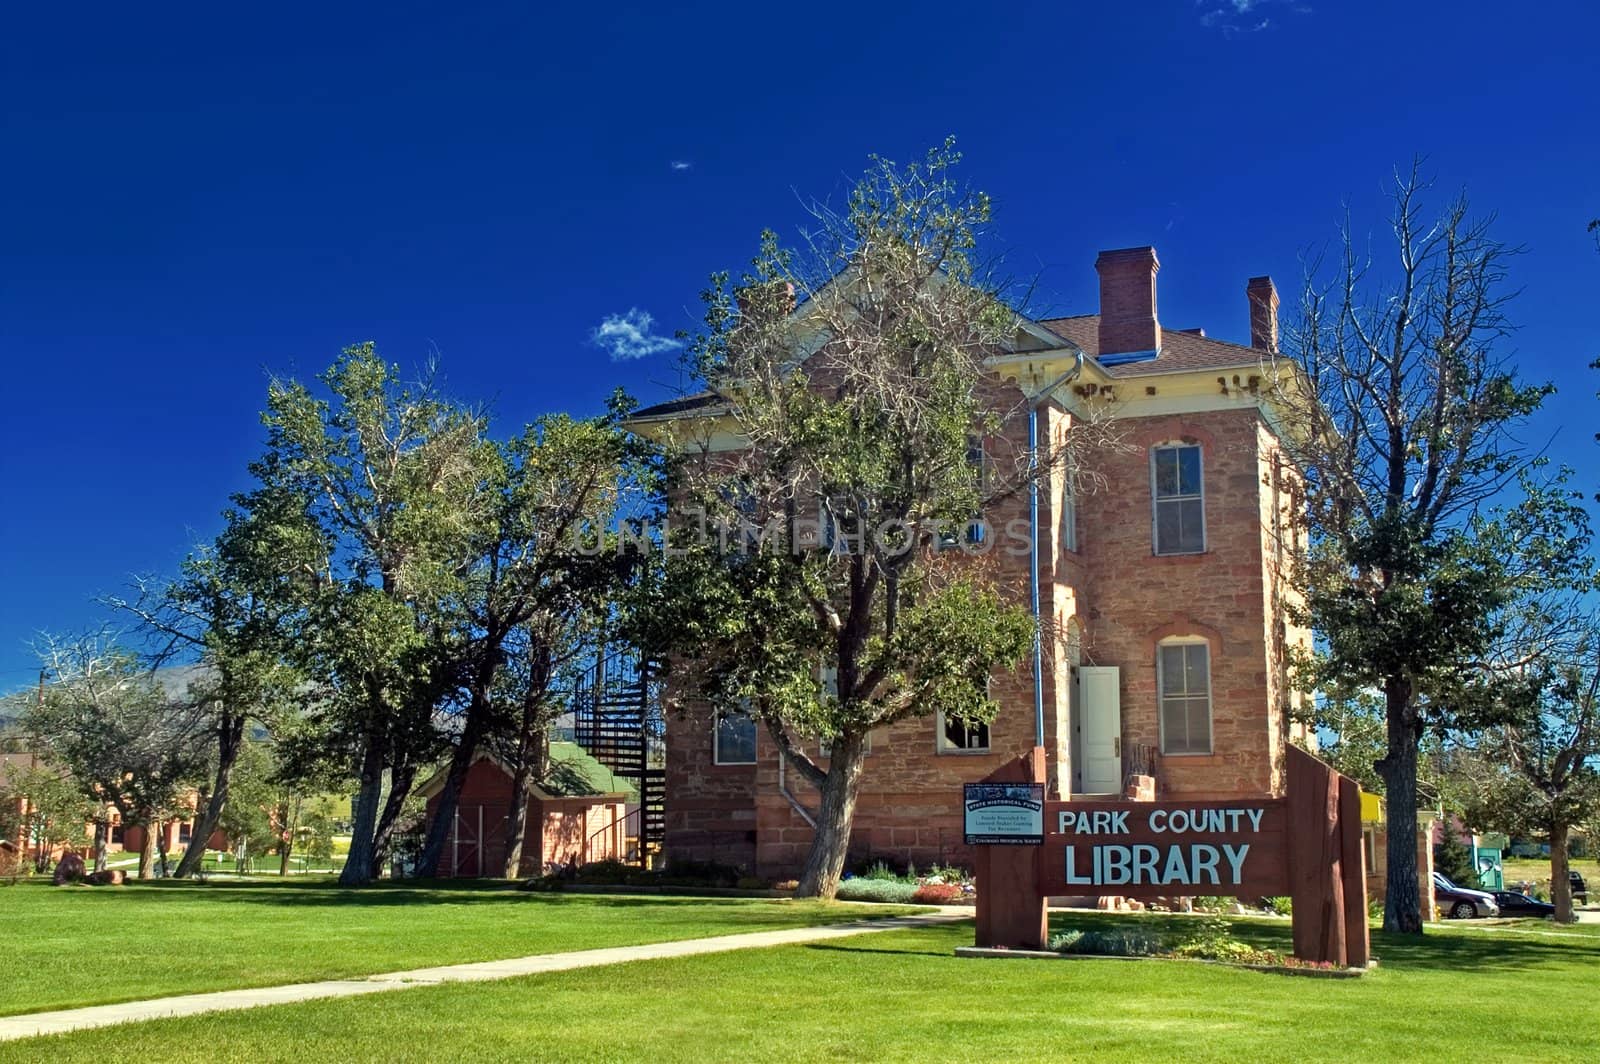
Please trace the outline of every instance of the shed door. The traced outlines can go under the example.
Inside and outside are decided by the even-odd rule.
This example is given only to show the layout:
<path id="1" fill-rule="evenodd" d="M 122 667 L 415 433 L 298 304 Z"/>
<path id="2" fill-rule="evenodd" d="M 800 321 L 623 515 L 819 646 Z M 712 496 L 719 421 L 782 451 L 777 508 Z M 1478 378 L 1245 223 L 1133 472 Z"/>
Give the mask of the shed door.
<path id="1" fill-rule="evenodd" d="M 1079 666 L 1076 681 L 1078 686 L 1076 738 L 1080 748 L 1082 775 L 1082 792 L 1090 794 L 1108 794 L 1120 792 L 1122 788 L 1120 689 L 1119 667 Z"/>

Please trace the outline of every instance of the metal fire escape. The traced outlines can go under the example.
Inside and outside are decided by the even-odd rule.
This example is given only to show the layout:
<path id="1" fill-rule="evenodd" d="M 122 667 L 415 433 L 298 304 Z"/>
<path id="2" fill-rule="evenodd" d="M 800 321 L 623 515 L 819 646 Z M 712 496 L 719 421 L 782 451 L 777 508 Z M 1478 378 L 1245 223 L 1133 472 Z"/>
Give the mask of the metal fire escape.
<path id="1" fill-rule="evenodd" d="M 648 867 L 653 855 L 660 854 L 665 832 L 664 722 L 660 700 L 660 682 L 650 664 L 634 648 L 603 643 L 592 666 L 586 670 L 574 689 L 573 716 L 574 741 L 616 775 L 634 782 L 639 796 L 639 809 L 629 813 L 629 835 L 638 840 L 634 855 L 642 867 Z"/>

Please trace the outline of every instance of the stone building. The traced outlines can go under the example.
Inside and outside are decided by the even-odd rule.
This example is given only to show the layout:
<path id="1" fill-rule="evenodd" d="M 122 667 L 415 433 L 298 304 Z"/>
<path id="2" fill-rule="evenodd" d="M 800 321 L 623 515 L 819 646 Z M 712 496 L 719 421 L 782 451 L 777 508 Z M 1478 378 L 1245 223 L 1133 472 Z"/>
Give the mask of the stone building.
<path id="1" fill-rule="evenodd" d="M 1136 788 L 1166 800 L 1281 794 L 1284 748 L 1298 732 L 1290 711 L 1298 697 L 1288 685 L 1288 651 L 1310 639 L 1288 619 L 1288 566 L 1303 541 L 1298 480 L 1280 444 L 1283 436 L 1265 379 L 1277 344 L 1278 296 L 1269 277 L 1249 279 L 1239 309 L 1249 318 L 1249 345 L 1211 338 L 1201 329 L 1166 329 L 1157 315 L 1157 257 L 1152 247 L 1101 252 L 1095 264 L 1100 283 L 1100 313 L 1019 322 L 1015 343 L 989 363 L 1007 410 L 1036 404 L 1040 440 L 1060 441 L 1095 410 L 1112 414 L 1116 443 L 1090 453 L 1079 477 L 1057 476 L 1039 495 L 1037 526 L 1040 617 L 1050 632 L 1038 685 L 1051 797 L 1124 796 Z M 793 874 L 809 847 L 816 792 L 781 761 L 774 742 L 748 718 L 703 705 L 666 721 L 666 856 L 734 863 L 765 877 Z M 993 676 L 990 690 L 1002 707 L 992 725 L 971 730 L 931 718 L 907 720 L 873 733 L 850 845 L 857 859 L 969 863 L 972 855 L 962 844 L 960 788 L 1035 745 L 1035 678 L 1026 667 Z M 715 400 L 703 395 L 639 410 L 632 425 L 646 434 L 716 417 Z M 1026 451 L 1027 420 L 1012 418 L 985 451 Z M 994 528 L 1029 515 L 1026 498 L 984 516 Z M 1025 598 L 1029 561 L 996 553 Z"/>

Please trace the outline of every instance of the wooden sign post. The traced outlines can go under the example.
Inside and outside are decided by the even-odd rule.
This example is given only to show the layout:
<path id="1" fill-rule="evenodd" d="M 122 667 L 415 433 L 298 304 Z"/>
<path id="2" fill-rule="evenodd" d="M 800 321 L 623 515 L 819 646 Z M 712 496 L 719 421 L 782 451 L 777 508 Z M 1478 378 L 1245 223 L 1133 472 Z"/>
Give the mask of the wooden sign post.
<path id="1" fill-rule="evenodd" d="M 1254 898 L 1289 894 L 1292 900 L 1294 955 L 1304 960 L 1364 968 L 1370 955 L 1358 785 L 1307 753 L 1291 746 L 1287 753 L 1286 796 L 1190 802 L 1045 802 L 1042 845 L 977 845 L 977 945 L 1043 949 L 1047 940 L 1046 899 L 1053 895 L 1111 895 L 1147 899 L 1202 895 Z M 985 783 L 1042 783 L 1045 757 L 1040 747 L 987 776 Z"/>

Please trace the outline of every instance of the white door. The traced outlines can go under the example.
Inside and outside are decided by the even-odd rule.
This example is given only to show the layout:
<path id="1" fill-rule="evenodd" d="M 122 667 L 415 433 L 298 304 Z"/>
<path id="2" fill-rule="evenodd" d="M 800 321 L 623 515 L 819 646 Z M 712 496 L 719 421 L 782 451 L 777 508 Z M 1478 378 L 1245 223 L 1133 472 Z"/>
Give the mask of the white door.
<path id="1" fill-rule="evenodd" d="M 1120 749 L 1120 696 L 1119 667 L 1080 666 L 1077 671 L 1078 694 L 1076 739 L 1080 748 L 1083 792 L 1089 794 L 1119 793 L 1122 789 L 1122 765 Z"/>

